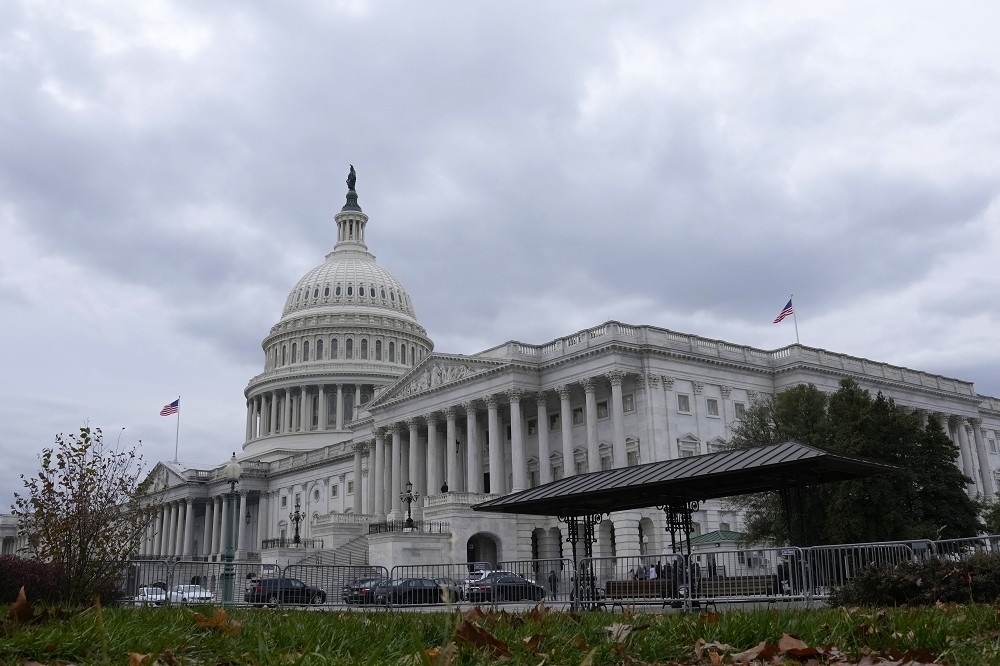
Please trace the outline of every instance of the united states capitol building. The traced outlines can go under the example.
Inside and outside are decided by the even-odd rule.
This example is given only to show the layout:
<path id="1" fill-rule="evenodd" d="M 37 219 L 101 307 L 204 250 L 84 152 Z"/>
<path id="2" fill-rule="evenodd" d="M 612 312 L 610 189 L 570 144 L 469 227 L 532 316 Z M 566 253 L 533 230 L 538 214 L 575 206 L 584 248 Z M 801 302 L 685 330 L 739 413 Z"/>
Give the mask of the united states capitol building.
<path id="1" fill-rule="evenodd" d="M 1000 399 L 977 394 L 974 383 L 800 345 L 764 350 L 649 326 L 611 321 L 540 344 L 509 341 L 470 356 L 436 351 L 403 284 L 377 262 L 366 243 L 369 219 L 360 206 L 352 177 L 345 206 L 335 215 L 335 244 L 331 252 L 292 287 L 278 320 L 263 340 L 264 366 L 245 388 L 246 416 L 242 445 L 233 447 L 242 466 L 236 524 L 237 559 L 270 563 L 379 564 L 490 561 L 561 557 L 566 535 L 559 519 L 472 512 L 471 506 L 501 494 L 515 492 L 570 475 L 713 452 L 724 445 L 744 411 L 758 398 L 804 382 L 832 392 L 845 376 L 910 408 L 938 416 L 961 452 L 959 466 L 973 481 L 967 492 L 994 500 L 997 484 Z M 152 472 L 163 508 L 136 551 L 140 556 L 218 561 L 225 548 L 224 496 L 230 491 L 220 463 L 207 467 L 160 461 Z M 654 508 L 610 514 L 597 527 L 596 557 L 663 553 L 669 541 L 662 512 Z M 694 515 L 695 533 L 739 531 L 742 520 L 721 501 L 703 503 Z M 5 553 L 17 546 L 16 525 L 6 516 L 0 525 Z M 400 497 L 410 483 L 416 500 L 409 504 Z M 419 529 L 401 528 L 410 511 Z"/>

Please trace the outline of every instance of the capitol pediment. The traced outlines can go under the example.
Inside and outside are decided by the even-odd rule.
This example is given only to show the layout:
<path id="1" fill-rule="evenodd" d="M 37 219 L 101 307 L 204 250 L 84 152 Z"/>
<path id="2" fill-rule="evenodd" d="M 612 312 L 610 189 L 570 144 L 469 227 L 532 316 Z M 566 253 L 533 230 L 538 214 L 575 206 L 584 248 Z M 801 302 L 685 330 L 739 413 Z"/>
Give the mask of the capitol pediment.
<path id="1" fill-rule="evenodd" d="M 394 385 L 380 395 L 373 401 L 373 405 L 380 404 L 425 393 L 446 385 L 459 382 L 476 375 L 484 374 L 504 366 L 505 362 L 459 357 L 445 357 L 431 356 L 404 376 Z"/>

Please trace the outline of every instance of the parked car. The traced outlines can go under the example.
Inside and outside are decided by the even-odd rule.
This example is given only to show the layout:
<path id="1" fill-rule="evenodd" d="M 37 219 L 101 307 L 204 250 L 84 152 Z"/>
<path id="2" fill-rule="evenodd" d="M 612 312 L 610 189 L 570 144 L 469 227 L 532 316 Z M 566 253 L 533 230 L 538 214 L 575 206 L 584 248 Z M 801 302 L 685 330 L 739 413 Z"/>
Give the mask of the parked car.
<path id="1" fill-rule="evenodd" d="M 182 585 L 177 585 L 166 594 L 171 603 L 211 603 L 214 598 L 213 593 L 200 585 L 192 584 L 186 584 Z"/>
<path id="2" fill-rule="evenodd" d="M 167 595 L 166 591 L 158 587 L 140 587 L 134 600 L 137 605 L 162 605 L 166 603 L 167 599 Z"/>
<path id="3" fill-rule="evenodd" d="M 470 586 L 491 576 L 506 575 L 520 575 L 513 572 L 504 570 L 478 570 L 473 572 L 463 583 L 463 593 L 465 598 L 468 599 L 469 595 Z"/>
<path id="4" fill-rule="evenodd" d="M 462 583 L 450 577 L 440 577 L 435 579 L 442 591 L 442 601 L 445 603 L 454 603 L 464 599 L 464 587 Z"/>
<path id="5" fill-rule="evenodd" d="M 511 601 L 528 600 L 541 601 L 545 595 L 545 591 L 543 587 L 517 574 L 512 574 L 508 572 L 491 572 L 491 574 L 476 582 L 470 584 L 468 595 L 469 601 Z"/>
<path id="6" fill-rule="evenodd" d="M 423 578 L 407 578 L 392 580 L 382 580 L 376 588 L 376 603 L 405 605 L 414 604 L 442 603 L 442 592 L 440 586 L 435 580 Z"/>
<path id="7" fill-rule="evenodd" d="M 370 604 L 375 603 L 375 594 L 376 588 L 381 580 L 380 578 L 358 578 L 344 585 L 341 595 L 343 601 L 348 604 Z"/>
<path id="8" fill-rule="evenodd" d="M 273 605 L 284 604 L 322 604 L 326 602 L 326 594 L 323 590 L 311 587 L 296 578 L 263 578 L 256 581 L 256 585 L 247 589 L 244 596 L 244 600 L 249 603 Z"/>

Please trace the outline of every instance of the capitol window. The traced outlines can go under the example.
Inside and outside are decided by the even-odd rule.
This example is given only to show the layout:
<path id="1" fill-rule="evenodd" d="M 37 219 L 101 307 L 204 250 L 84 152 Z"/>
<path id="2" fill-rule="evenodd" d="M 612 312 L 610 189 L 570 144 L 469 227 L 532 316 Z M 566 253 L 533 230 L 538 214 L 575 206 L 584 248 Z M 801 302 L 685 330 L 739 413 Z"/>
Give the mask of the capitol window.
<path id="1" fill-rule="evenodd" d="M 634 394 L 626 394 L 622 396 L 623 410 L 625 413 L 635 412 Z"/>
<path id="2" fill-rule="evenodd" d="M 345 343 L 345 359 L 353 359 L 353 340 L 350 338 L 348 338 Z"/>
<path id="3" fill-rule="evenodd" d="M 734 405 L 734 410 L 735 418 L 740 419 L 744 418 L 745 412 L 745 404 L 741 402 L 735 402 Z"/>
<path id="4" fill-rule="evenodd" d="M 376 291 L 373 285 L 371 288 L 370 286 L 370 296 L 373 300 L 376 296 Z"/>
<path id="5" fill-rule="evenodd" d="M 335 337 L 331 341 L 331 348 L 330 359 L 334 359 L 338 358 L 338 341 Z"/>
<path id="6" fill-rule="evenodd" d="M 349 284 L 347 287 L 347 296 L 349 297 L 353 296 L 353 285 Z"/>
<path id="7" fill-rule="evenodd" d="M 335 289 L 335 295 L 339 297 L 340 296 L 341 296 L 342 291 L 340 283 L 339 285 L 338 283 Z"/>
<path id="8" fill-rule="evenodd" d="M 527 427 L 527 432 L 528 436 L 537 434 L 537 418 L 531 418 L 526 421 Z"/>
<path id="9" fill-rule="evenodd" d="M 353 494 L 354 490 L 354 482 L 353 480 L 349 480 L 348 482 L 347 480 L 347 493 L 349 494 Z"/>
<path id="10" fill-rule="evenodd" d="M 313 297 L 314 298 L 318 298 L 319 294 L 319 290 L 317 286 L 314 290 Z"/>
<path id="11" fill-rule="evenodd" d="M 375 360 L 380 361 L 382 360 L 382 340 L 375 340 Z"/>
<path id="12" fill-rule="evenodd" d="M 393 341 L 388 342 L 388 362 L 395 362 L 395 346 Z"/>
<path id="13" fill-rule="evenodd" d="M 606 400 L 597 403 L 596 406 L 597 415 L 598 419 L 604 419 L 608 418 L 609 414 L 608 407 L 608 403 Z"/>
<path id="14" fill-rule="evenodd" d="M 406 350 L 406 345 L 401 343 L 400 348 L 400 361 L 402 364 L 406 364 L 406 355 L 407 357 Z"/>
<path id="15" fill-rule="evenodd" d="M 583 424 L 584 420 L 584 411 L 582 407 L 578 407 L 572 409 L 572 420 L 574 425 L 578 425 Z"/>
<path id="16" fill-rule="evenodd" d="M 327 285 L 324 290 L 324 297 L 329 297 L 330 295 L 330 287 Z"/>
<path id="17" fill-rule="evenodd" d="M 281 499 L 281 507 L 286 509 L 287 505 L 287 496 L 282 496 Z"/>
<path id="18" fill-rule="evenodd" d="M 677 396 L 677 406 L 678 412 L 685 413 L 690 413 L 690 399 L 688 395 L 679 393 Z"/>
<path id="19" fill-rule="evenodd" d="M 309 361 L 309 341 L 304 341 L 302 348 L 302 358 L 303 362 Z"/>
<path id="20" fill-rule="evenodd" d="M 320 492 L 317 488 L 313 492 L 313 499 L 317 502 L 320 498 Z"/>
<path id="21" fill-rule="evenodd" d="M 384 288 L 384 287 L 380 289 L 381 299 L 384 300 L 386 299 L 386 292 Z"/>
<path id="22" fill-rule="evenodd" d="M 368 343 L 367 339 L 362 339 L 360 342 L 360 358 L 367 360 L 368 356 Z"/>
<path id="23" fill-rule="evenodd" d="M 711 398 L 707 398 L 706 405 L 707 415 L 711 417 L 719 417 L 719 404 L 717 399 Z"/>
<path id="24" fill-rule="evenodd" d="M 295 363 L 297 359 L 297 344 L 293 342 L 291 346 L 291 363 Z"/>
<path id="25" fill-rule="evenodd" d="M 560 430 L 560 414 L 551 414 L 548 416 L 549 424 L 549 430 L 551 431 Z"/>
<path id="26" fill-rule="evenodd" d="M 318 339 L 316 345 L 316 360 L 323 360 L 323 352 L 324 350 L 323 339 Z"/>
<path id="27" fill-rule="evenodd" d="M 390 299 L 393 303 L 396 300 L 394 291 L 390 290 L 389 295 L 390 293 Z"/>
<path id="28" fill-rule="evenodd" d="M 335 498 L 338 497 L 339 492 L 339 488 L 338 485 L 332 485 L 331 488 L 331 497 Z M 318 496 L 318 492 L 317 490 L 317 494 Z"/>

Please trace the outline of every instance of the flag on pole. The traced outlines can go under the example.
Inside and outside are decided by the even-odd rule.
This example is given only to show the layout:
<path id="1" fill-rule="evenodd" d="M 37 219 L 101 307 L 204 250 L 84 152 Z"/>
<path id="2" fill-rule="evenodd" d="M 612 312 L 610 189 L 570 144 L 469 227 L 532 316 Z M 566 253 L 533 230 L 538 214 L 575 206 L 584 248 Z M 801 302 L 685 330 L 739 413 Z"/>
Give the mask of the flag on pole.
<path id="1" fill-rule="evenodd" d="M 177 413 L 179 410 L 179 398 L 164 406 L 160 411 L 160 416 L 168 416 Z"/>
<path id="2" fill-rule="evenodd" d="M 792 299 L 790 298 L 786 305 L 777 316 L 774 320 L 773 323 L 777 324 L 787 317 L 793 315 L 794 311 L 792 303 Z"/>

